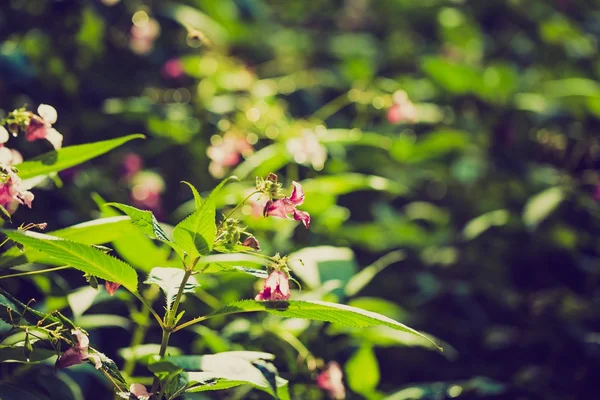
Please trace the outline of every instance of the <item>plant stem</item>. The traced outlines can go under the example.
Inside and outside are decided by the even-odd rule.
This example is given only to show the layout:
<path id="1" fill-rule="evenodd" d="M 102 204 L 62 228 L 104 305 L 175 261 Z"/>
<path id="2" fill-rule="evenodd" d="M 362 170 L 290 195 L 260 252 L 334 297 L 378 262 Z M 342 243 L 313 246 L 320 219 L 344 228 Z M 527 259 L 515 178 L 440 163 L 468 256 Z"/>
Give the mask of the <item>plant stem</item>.
<path id="1" fill-rule="evenodd" d="M 164 357 L 168 346 L 169 339 L 171 334 L 171 330 L 164 328 L 163 329 L 162 338 L 161 342 L 161 346 L 159 352 L 159 357 L 162 358 Z M 155 394 L 158 388 L 159 382 L 159 378 L 155 376 L 153 382 L 152 387 L 150 392 Z"/>
<path id="2" fill-rule="evenodd" d="M 165 355 L 171 333 L 175 332 L 175 320 L 180 302 L 187 282 L 193 271 L 194 264 L 185 267 L 185 272 L 179 287 L 172 309 L 167 311 L 164 323 L 161 324 L 162 334 L 161 346 L 159 352 L 159 357 L 162 359 Z M 150 393 L 156 393 L 159 385 L 159 379 L 155 376 Z"/>
<path id="3" fill-rule="evenodd" d="M 249 195 L 243 200 L 234 207 L 223 220 L 219 225 L 218 229 L 220 229 L 226 220 L 231 217 L 236 210 L 248 200 L 249 200 L 250 197 L 258 193 L 260 193 L 260 191 L 256 190 Z"/>
<path id="4" fill-rule="evenodd" d="M 60 267 L 56 267 L 47 269 L 37 270 L 19 273 L 9 275 L 1 276 L 0 275 L 0 279 L 14 278 L 15 277 L 26 276 L 45 273 L 50 272 L 72 268 L 69 266 L 58 266 Z"/>
<path id="5" fill-rule="evenodd" d="M 344 92 L 344 93 L 327 103 L 313 113 L 313 116 L 323 121 L 324 121 L 342 108 L 351 103 L 351 102 L 348 96 L 348 92 Z"/>
<path id="6" fill-rule="evenodd" d="M 132 353 L 135 354 L 136 348 L 142 344 L 148 328 L 149 327 L 148 320 L 150 313 L 150 308 L 146 307 L 142 307 L 140 311 L 141 315 L 132 336 L 131 342 L 129 347 L 132 349 Z M 153 285 L 146 291 L 145 291 L 143 296 L 151 306 L 158 294 L 160 289 L 157 286 Z M 136 357 L 131 357 L 126 360 L 122 371 L 129 377 L 133 374 L 136 364 Z M 138 312 L 136 308 L 133 312 Z"/>
<path id="7" fill-rule="evenodd" d="M 154 310 L 151 304 L 148 303 L 139 293 L 135 292 L 131 292 L 134 296 L 140 300 L 146 308 L 147 308 L 157 321 L 160 327 L 164 328 L 165 324 L 159 315 Z"/>
<path id="8" fill-rule="evenodd" d="M 189 321 L 179 325 L 173 329 L 173 332 L 176 332 L 187 327 L 202 321 L 208 319 L 208 316 L 201 316 L 203 317 L 198 317 L 193 319 Z"/>

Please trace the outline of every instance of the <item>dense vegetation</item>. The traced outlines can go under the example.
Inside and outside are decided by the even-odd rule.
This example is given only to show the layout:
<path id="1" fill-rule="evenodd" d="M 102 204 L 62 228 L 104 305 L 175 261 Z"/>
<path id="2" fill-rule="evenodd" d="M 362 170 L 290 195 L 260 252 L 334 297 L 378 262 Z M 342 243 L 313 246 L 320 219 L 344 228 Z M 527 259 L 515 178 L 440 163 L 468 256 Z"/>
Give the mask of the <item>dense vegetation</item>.
<path id="1" fill-rule="evenodd" d="M 7 235 L 0 260 L 0 399 L 112 399 L 117 391 L 128 397 L 184 393 L 187 399 L 227 398 L 360 399 L 592 399 L 599 364 L 600 192 L 600 76 L 598 2 L 594 0 L 387 0 L 218 0 L 4 0 L 0 5 L 0 143 L 2 233 Z M 242 367 L 222 370 L 229 362 Z"/>

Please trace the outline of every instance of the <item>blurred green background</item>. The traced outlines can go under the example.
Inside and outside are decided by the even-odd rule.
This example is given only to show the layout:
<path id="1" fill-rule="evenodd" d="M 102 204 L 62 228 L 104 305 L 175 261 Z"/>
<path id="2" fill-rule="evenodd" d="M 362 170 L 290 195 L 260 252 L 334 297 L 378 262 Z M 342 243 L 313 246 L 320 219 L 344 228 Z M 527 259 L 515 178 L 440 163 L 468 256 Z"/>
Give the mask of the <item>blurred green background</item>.
<path id="1" fill-rule="evenodd" d="M 230 208 L 250 192 L 255 177 L 276 172 L 289 190 L 292 179 L 302 183 L 313 222 L 308 232 L 295 221 L 261 218 L 256 206 L 245 206 L 243 222 L 257 235 L 266 254 L 298 252 L 306 265 L 293 268 L 305 289 L 293 296 L 332 299 L 385 314 L 433 336 L 444 343 L 443 355 L 411 338 L 376 329 L 354 331 L 332 326 L 254 316 L 219 320 L 173 337 L 172 346 L 190 355 L 242 348 L 276 353 L 279 372 L 292 382 L 292 398 L 326 399 L 314 383 L 317 363 L 337 360 L 344 368 L 348 399 L 595 399 L 600 359 L 600 206 L 600 60 L 598 53 L 600 2 L 593 0 L 284 0 L 53 0 L 4 0 L 0 6 L 0 108 L 6 112 L 23 105 L 51 104 L 59 111 L 56 126 L 68 146 L 141 132 L 148 137 L 64 173 L 35 191 L 34 208 L 18 210 L 14 223 L 46 221 L 53 230 L 101 216 L 94 198 L 124 202 L 154 211 L 161 221 L 174 224 L 192 209 L 191 193 L 180 181 L 187 180 L 206 192 L 224 177 L 235 173 L 242 181 L 228 186 L 220 205 Z M 133 327 L 123 302 L 103 297 L 80 318 L 96 346 L 122 366 Z M 65 295 L 86 284 L 78 272 L 70 271 L 46 277 L 13 280 L 5 287 L 22 299 L 36 297 L 41 308 L 70 310 Z M 185 303 L 190 316 L 256 293 L 253 279 L 233 275 L 204 278 L 202 291 Z M 77 383 L 84 398 L 110 398 L 110 387 L 86 367 L 62 372 L 61 379 Z M 47 142 L 14 142 L 26 158 L 52 149 Z M 367 267 L 378 274 L 359 291 L 347 284 L 353 275 Z M 27 371 L 2 365 L 2 379 L 18 381 Z M 261 394 L 233 392 L 210 398 L 261 398 Z M 121 255 L 144 272 L 152 268 L 133 254 Z M 158 344 L 161 331 L 150 329 L 146 341 Z M 39 377 L 52 372 L 36 365 Z M 134 374 L 147 374 L 140 365 Z"/>

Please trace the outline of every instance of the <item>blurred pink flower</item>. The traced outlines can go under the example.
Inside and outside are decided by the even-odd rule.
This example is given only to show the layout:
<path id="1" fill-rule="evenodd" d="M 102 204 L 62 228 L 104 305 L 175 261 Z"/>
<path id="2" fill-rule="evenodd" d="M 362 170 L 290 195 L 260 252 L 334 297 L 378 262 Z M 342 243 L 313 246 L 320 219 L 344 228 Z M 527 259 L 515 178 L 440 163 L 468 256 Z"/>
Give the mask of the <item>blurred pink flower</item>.
<path id="1" fill-rule="evenodd" d="M 57 112 L 55 108 L 49 105 L 41 104 L 37 109 L 39 115 L 32 114 L 26 129 L 25 132 L 26 141 L 32 141 L 40 139 L 45 139 L 49 141 L 57 151 L 62 147 L 63 136 L 55 129 L 51 127 L 57 120 Z"/>
<path id="2" fill-rule="evenodd" d="M 105 281 L 105 288 L 109 295 L 112 296 L 113 296 L 116 291 L 121 285 L 118 283 L 109 281 Z"/>
<path id="3" fill-rule="evenodd" d="M 239 163 L 241 159 L 241 155 L 245 156 L 252 154 L 253 150 L 252 146 L 243 135 L 232 132 L 228 132 L 218 141 L 207 148 L 207 156 L 212 160 L 209 166 L 209 171 L 211 175 L 217 178 L 223 177 L 227 168 L 233 167 Z"/>
<path id="4" fill-rule="evenodd" d="M 310 215 L 306 212 L 301 211 L 296 209 L 296 207 L 303 204 L 305 198 L 302 186 L 298 182 L 292 181 L 294 188 L 290 197 L 285 197 L 281 199 L 267 201 L 263 212 L 264 216 L 272 216 L 287 219 L 292 219 L 287 215 L 292 214 L 294 220 L 302 221 L 302 222 L 308 230 L 310 223 Z"/>
<path id="5" fill-rule="evenodd" d="M 57 369 L 60 369 L 83 363 L 85 360 L 89 359 L 93 361 L 96 369 L 100 369 L 102 367 L 102 363 L 98 355 L 92 355 L 88 353 L 89 345 L 89 339 L 80 329 L 76 329 L 71 332 L 77 339 L 78 343 L 65 351 L 57 360 L 55 365 Z"/>
<path id="6" fill-rule="evenodd" d="M 593 196 L 596 201 L 600 202 L 600 184 L 597 184 L 595 188 L 594 194 Z"/>
<path id="7" fill-rule="evenodd" d="M 16 209 L 15 203 L 23 204 L 31 208 L 34 195 L 29 191 L 25 190 L 21 187 L 22 181 L 10 168 L 7 168 L 7 180 L 0 184 L 0 205 L 7 209 L 14 210 Z"/>
<path id="8" fill-rule="evenodd" d="M 137 153 L 129 152 L 124 157 L 122 163 L 122 175 L 125 180 L 129 180 L 137 173 L 143 168 L 143 161 L 141 157 Z"/>
<path id="9" fill-rule="evenodd" d="M 183 64 L 181 60 L 176 58 L 174 58 L 167 61 L 162 67 L 161 73 L 167 78 L 172 79 L 177 79 L 183 77 L 185 74 Z"/>
<path id="10" fill-rule="evenodd" d="M 136 53 L 141 55 L 149 53 L 153 48 L 155 39 L 160 35 L 160 25 L 156 19 L 150 18 L 142 23 L 132 25 L 130 32 L 130 40 L 129 44 L 131 49 Z"/>
<path id="11" fill-rule="evenodd" d="M 279 270 L 275 270 L 265 279 L 264 287 L 262 291 L 256 295 L 255 300 L 260 301 L 277 301 L 286 300 L 290 298 L 289 276 L 283 271 Z"/>
<path id="12" fill-rule="evenodd" d="M 140 171 L 131 178 L 131 202 L 136 207 L 150 210 L 160 215 L 162 211 L 162 200 L 161 195 L 164 191 L 165 187 L 164 181 L 160 175 L 149 171 Z"/>
<path id="13" fill-rule="evenodd" d="M 327 365 L 324 371 L 317 376 L 317 385 L 322 389 L 327 391 L 332 399 L 337 400 L 342 400 L 346 398 L 345 388 L 343 382 L 343 373 L 341 368 L 337 362 L 331 360 Z"/>
<path id="14" fill-rule="evenodd" d="M 394 124 L 405 123 L 412 124 L 418 121 L 417 108 L 414 105 L 409 99 L 405 91 L 398 91 L 393 94 L 393 105 L 387 110 L 387 119 L 389 123 Z"/>
<path id="15" fill-rule="evenodd" d="M 310 130 L 307 129 L 302 131 L 300 137 L 293 138 L 287 141 L 286 146 L 288 151 L 293 156 L 295 161 L 300 164 L 310 164 L 315 170 L 319 171 L 323 169 L 327 156 L 327 149 L 320 143 L 316 134 Z"/>

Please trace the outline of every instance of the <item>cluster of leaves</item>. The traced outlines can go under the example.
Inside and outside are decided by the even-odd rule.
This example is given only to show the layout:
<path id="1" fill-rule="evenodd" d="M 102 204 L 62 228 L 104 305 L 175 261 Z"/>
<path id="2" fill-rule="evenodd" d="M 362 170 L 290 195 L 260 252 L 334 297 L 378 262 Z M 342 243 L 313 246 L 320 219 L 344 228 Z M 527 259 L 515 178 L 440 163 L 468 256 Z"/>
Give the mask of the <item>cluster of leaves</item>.
<path id="1" fill-rule="evenodd" d="M 445 339 L 446 361 L 422 341 L 381 327 L 358 329 L 280 319 L 275 312 L 261 316 L 240 314 L 233 320 L 216 316 L 171 338 L 171 356 L 263 349 L 277 355 L 275 363 L 291 383 L 292 397 L 320 398 L 313 380 L 324 362 L 336 359 L 343 367 L 349 397 L 401 399 L 459 397 L 516 397 L 557 399 L 584 395 L 595 387 L 598 336 L 594 304 L 597 297 L 599 145 L 596 131 L 600 100 L 595 12 L 592 1 L 409 1 L 315 0 L 309 8 L 304 1 L 106 0 L 87 2 L 64 0 L 2 3 L 0 62 L 0 106 L 6 110 L 47 101 L 61 110 L 61 132 L 69 143 L 98 140 L 140 131 L 154 139 L 127 149 L 141 155 L 146 165 L 131 179 L 122 175 L 124 152 L 116 152 L 96 164 L 62 173 L 63 190 L 51 193 L 37 192 L 39 207 L 13 215 L 14 222 L 48 221 L 51 228 L 73 226 L 48 234 L 88 244 L 109 244 L 118 256 L 146 276 L 154 267 L 179 268 L 168 244 L 151 242 L 113 208 L 101 206 L 102 197 L 154 210 L 159 219 L 175 224 L 198 207 L 180 181 L 191 180 L 203 191 L 215 185 L 212 177 L 232 173 L 241 179 L 224 187 L 214 201 L 220 210 L 241 202 L 253 189 L 249 178 L 277 171 L 283 182 L 299 181 L 307 192 L 304 208 L 312 217 L 310 232 L 295 229 L 297 223 L 256 217 L 253 204 L 241 208 L 239 218 L 257 238 L 266 254 L 282 253 L 305 262 L 291 267 L 304 289 L 293 298 L 339 302 L 378 312 Z M 90 333 L 91 341 L 117 361 L 127 378 L 147 373 L 143 367 L 160 348 L 136 344 L 160 342 L 160 334 L 149 325 L 147 311 L 121 290 L 112 298 L 82 286 L 81 277 L 62 270 L 49 278 L 41 274 L 12 279 L 11 291 L 21 299 L 38 297 L 36 308 L 46 313 L 58 309 Z M 203 255 L 197 267 L 210 265 L 205 274 L 194 275 L 199 285 L 182 306 L 187 315 L 208 315 L 230 303 L 253 296 L 254 275 L 222 272 L 239 266 L 258 275 L 262 261 L 245 254 L 246 267 L 229 254 Z M 7 266 L 57 262 L 43 254 L 10 248 L 2 257 Z M 161 29 L 143 39 L 153 47 L 140 54 L 138 27 L 144 23 Z M 88 395 L 92 386 L 75 373 L 60 376 L 71 389 L 74 379 Z M 143 288 L 139 294 L 156 302 L 156 291 Z M 237 387 L 228 394 L 243 398 L 246 388 Z M 9 376 L 18 378 L 17 368 L 11 365 Z M 159 195 L 161 205 L 146 201 Z M 187 235 L 187 243 L 203 244 Z"/>

